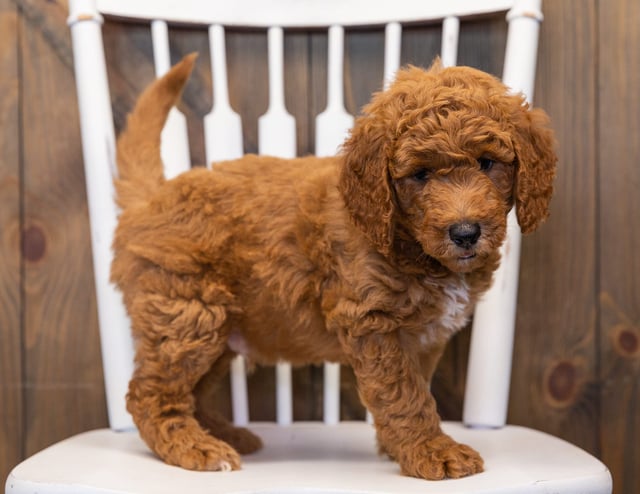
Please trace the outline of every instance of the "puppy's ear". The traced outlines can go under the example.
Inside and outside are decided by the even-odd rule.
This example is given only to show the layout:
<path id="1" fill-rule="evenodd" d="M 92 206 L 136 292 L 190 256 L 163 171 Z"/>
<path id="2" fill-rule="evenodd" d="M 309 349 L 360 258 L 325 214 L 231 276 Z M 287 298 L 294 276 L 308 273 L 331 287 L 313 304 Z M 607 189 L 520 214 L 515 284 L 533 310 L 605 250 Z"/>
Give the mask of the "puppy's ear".
<path id="1" fill-rule="evenodd" d="M 555 151 L 555 141 L 553 133 L 549 126 L 549 118 L 543 110 L 539 109 L 528 110 L 526 106 L 522 108 L 523 116 L 515 131 L 514 143 L 517 160 L 517 169 L 514 190 L 516 212 L 519 224 L 523 233 L 529 233 L 535 230 L 542 221 L 546 219 L 549 213 L 549 206 L 553 190 L 553 181 L 555 177 L 557 157 Z"/>
<path id="2" fill-rule="evenodd" d="M 395 200 L 388 167 L 392 152 L 390 148 L 391 144 L 387 129 L 381 116 L 366 110 L 374 110 L 375 102 L 365 109 L 365 114 L 357 119 L 350 136 L 344 144 L 342 150 L 343 162 L 339 184 L 339 188 L 343 196 L 346 207 L 354 223 L 376 247 L 381 253 L 388 255 L 391 251 L 394 230 Z"/>

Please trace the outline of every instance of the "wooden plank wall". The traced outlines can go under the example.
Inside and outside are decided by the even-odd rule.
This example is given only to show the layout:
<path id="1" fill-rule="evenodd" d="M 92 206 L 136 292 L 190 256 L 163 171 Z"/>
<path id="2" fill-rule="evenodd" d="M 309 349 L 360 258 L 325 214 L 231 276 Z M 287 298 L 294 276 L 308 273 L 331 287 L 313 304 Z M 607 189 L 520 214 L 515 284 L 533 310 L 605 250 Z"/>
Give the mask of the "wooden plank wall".
<path id="1" fill-rule="evenodd" d="M 594 32 L 596 15 L 595 1 L 546 2 L 546 23 L 541 37 L 538 78 L 534 102 L 549 111 L 559 142 L 559 167 L 551 209 L 552 216 L 539 232 L 524 239 L 518 314 L 518 332 L 528 334 L 527 338 L 517 338 L 513 366 L 512 393 L 536 396 L 533 400 L 512 400 L 510 416 L 514 422 L 525 421 L 533 426 L 567 438 L 572 442 L 592 452 L 598 452 L 599 398 L 591 388 L 598 380 L 597 369 L 596 282 L 597 251 L 594 240 L 596 236 L 597 122 L 595 60 L 596 38 L 586 34 Z M 564 23 L 555 23 L 552 19 L 565 19 Z"/>
<path id="2" fill-rule="evenodd" d="M 20 206 L 21 186 L 20 182 L 19 75 L 18 18 L 16 6 L 8 0 L 0 0 L 0 283 L 0 404 L 0 479 L 4 478 L 9 466 L 20 460 L 23 455 L 24 432 L 22 366 L 22 327 L 21 323 L 22 309 L 21 261 L 20 248 L 21 211 Z"/>
<path id="3" fill-rule="evenodd" d="M 637 161 L 640 156 L 640 29 L 640 4 L 635 0 L 625 0 L 601 5 L 599 35 L 600 43 L 599 100 L 600 122 L 598 140 L 599 181 L 598 240 L 599 257 L 598 274 L 600 282 L 598 286 L 599 359 L 601 410 L 601 456 L 611 467 L 618 486 L 624 486 L 625 492 L 640 492 L 640 447 L 640 360 L 640 245 L 638 229 L 640 224 L 640 168 Z"/>
<path id="4" fill-rule="evenodd" d="M 560 165 L 551 218 L 540 231 L 524 239 L 509 422 L 540 428 L 564 438 L 601 457 L 613 472 L 615 493 L 640 493 L 640 260 L 640 200 L 637 191 L 640 186 L 640 8 L 637 0 L 545 0 L 535 99 L 552 117 L 559 143 Z M 19 459 L 75 432 L 106 425 L 79 132 L 65 1 L 0 0 L 0 465 L 0 480 Z M 297 32 L 286 34 L 287 107 L 298 118 L 298 153 L 304 154 L 313 150 L 313 127 L 309 116 L 322 110 L 326 101 L 325 84 L 326 34 Z M 108 23 L 104 30 L 116 126 L 119 130 L 137 94 L 153 76 L 150 34 L 145 27 Z M 230 32 L 227 40 L 232 105 L 243 116 L 246 134 L 245 151 L 257 150 L 257 116 L 266 110 L 267 88 L 255 81 L 266 81 L 266 34 L 259 32 Z M 346 84 L 348 109 L 355 113 L 380 85 L 383 43 L 381 31 L 355 31 L 347 34 Z M 194 50 L 202 52 L 198 67 L 185 93 L 182 107 L 189 119 L 193 162 L 205 162 L 201 118 L 211 106 L 207 39 L 203 34 L 172 30 L 171 37 L 175 57 Z M 445 356 L 434 385 L 444 417 L 459 419 L 469 335 L 467 330 L 455 338 Z M 490 35 L 485 22 L 464 24 L 459 61 L 499 74 L 502 58 L 496 47 L 505 41 L 500 19 L 487 20 L 497 31 Z M 295 419 L 320 417 L 321 369 L 309 368 L 295 371 Z M 411 29 L 405 31 L 403 61 L 427 66 L 439 47 L 439 29 Z M 273 373 L 262 369 L 250 381 L 252 415 L 259 419 L 273 418 Z M 361 417 L 363 412 L 354 393 L 352 376 L 346 372 L 343 381 L 343 418 Z M 212 400 L 228 412 L 224 389 Z"/>

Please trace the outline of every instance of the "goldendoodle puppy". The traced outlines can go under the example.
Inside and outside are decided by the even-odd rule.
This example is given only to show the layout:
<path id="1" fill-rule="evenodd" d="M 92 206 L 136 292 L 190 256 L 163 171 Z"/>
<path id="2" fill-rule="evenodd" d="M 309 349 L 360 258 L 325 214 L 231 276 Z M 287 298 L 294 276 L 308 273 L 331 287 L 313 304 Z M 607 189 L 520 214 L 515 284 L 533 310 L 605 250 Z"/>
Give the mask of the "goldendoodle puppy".
<path id="1" fill-rule="evenodd" d="M 514 206 L 523 232 L 532 232 L 547 215 L 556 161 L 548 118 L 490 75 L 470 68 L 442 68 L 437 62 L 428 72 L 414 67 L 401 70 L 389 90 L 376 94 L 365 108 L 338 156 L 329 158 L 307 157 L 289 160 L 253 155 L 215 165 L 212 170 L 198 168 L 165 181 L 160 154 L 160 132 L 189 75 L 196 57 L 188 56 L 142 94 L 118 143 L 117 201 L 122 210 L 115 238 L 112 277 L 123 293 L 136 345 L 135 370 L 128 393 L 128 408 L 148 446 L 165 462 L 194 470 L 224 470 L 240 468 L 240 454 L 260 448 L 260 440 L 246 429 L 236 429 L 217 414 L 202 414 L 209 419 L 198 421 L 194 390 L 205 375 L 223 376 L 231 356 L 241 352 L 253 363 L 272 364 L 282 359 L 298 364 L 332 361 L 352 365 L 362 401 L 372 413 L 381 449 L 400 464 L 404 474 L 429 479 L 464 476 L 483 470 L 480 454 L 444 434 L 428 384 L 446 341 L 466 323 L 479 296 L 490 286 L 505 234 L 507 212 Z"/>

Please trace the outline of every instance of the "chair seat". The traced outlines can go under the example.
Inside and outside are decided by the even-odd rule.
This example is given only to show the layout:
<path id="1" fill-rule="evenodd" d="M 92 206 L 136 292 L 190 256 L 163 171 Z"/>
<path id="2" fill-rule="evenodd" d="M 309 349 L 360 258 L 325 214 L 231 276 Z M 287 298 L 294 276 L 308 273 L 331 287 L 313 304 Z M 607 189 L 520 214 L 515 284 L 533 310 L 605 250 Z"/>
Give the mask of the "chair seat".
<path id="1" fill-rule="evenodd" d="M 303 492 L 358 493 L 461 493 L 468 492 L 513 493 L 605 493 L 611 491 L 611 477 L 606 467 L 599 461 L 573 445 L 547 434 L 517 426 L 508 426 L 498 430 L 468 429 L 459 423 L 444 422 L 443 429 L 458 440 L 476 448 L 484 456 L 486 472 L 462 479 L 432 482 L 401 476 L 398 464 L 377 455 L 374 428 L 363 422 L 344 422 L 334 426 L 311 422 L 299 422 L 289 426 L 259 423 L 250 424 L 250 428 L 264 439 L 265 447 L 260 452 L 243 457 L 243 470 L 231 472 L 193 472 L 164 464 L 151 453 L 135 432 L 114 432 L 108 429 L 95 430 L 77 435 L 54 445 L 31 457 L 16 467 L 9 476 L 6 486 L 6 493 L 116 493 L 129 492 L 158 494 L 184 492 L 249 493 Z"/>

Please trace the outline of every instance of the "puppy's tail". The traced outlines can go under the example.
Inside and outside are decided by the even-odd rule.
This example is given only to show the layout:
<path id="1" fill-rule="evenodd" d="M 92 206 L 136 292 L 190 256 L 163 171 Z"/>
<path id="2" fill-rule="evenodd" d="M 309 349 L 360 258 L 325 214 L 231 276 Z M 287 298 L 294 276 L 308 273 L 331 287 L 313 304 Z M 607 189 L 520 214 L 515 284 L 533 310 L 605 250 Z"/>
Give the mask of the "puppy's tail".
<path id="1" fill-rule="evenodd" d="M 193 53 L 186 56 L 163 76 L 148 86 L 139 98 L 133 110 L 128 117 L 126 127 L 117 140 L 117 165 L 119 177 L 115 181 L 118 205 L 123 209 L 145 200 L 151 192 L 164 182 L 163 165 L 160 151 L 161 133 L 170 110 L 180 97 L 182 90 L 192 71 L 197 54 Z"/>

